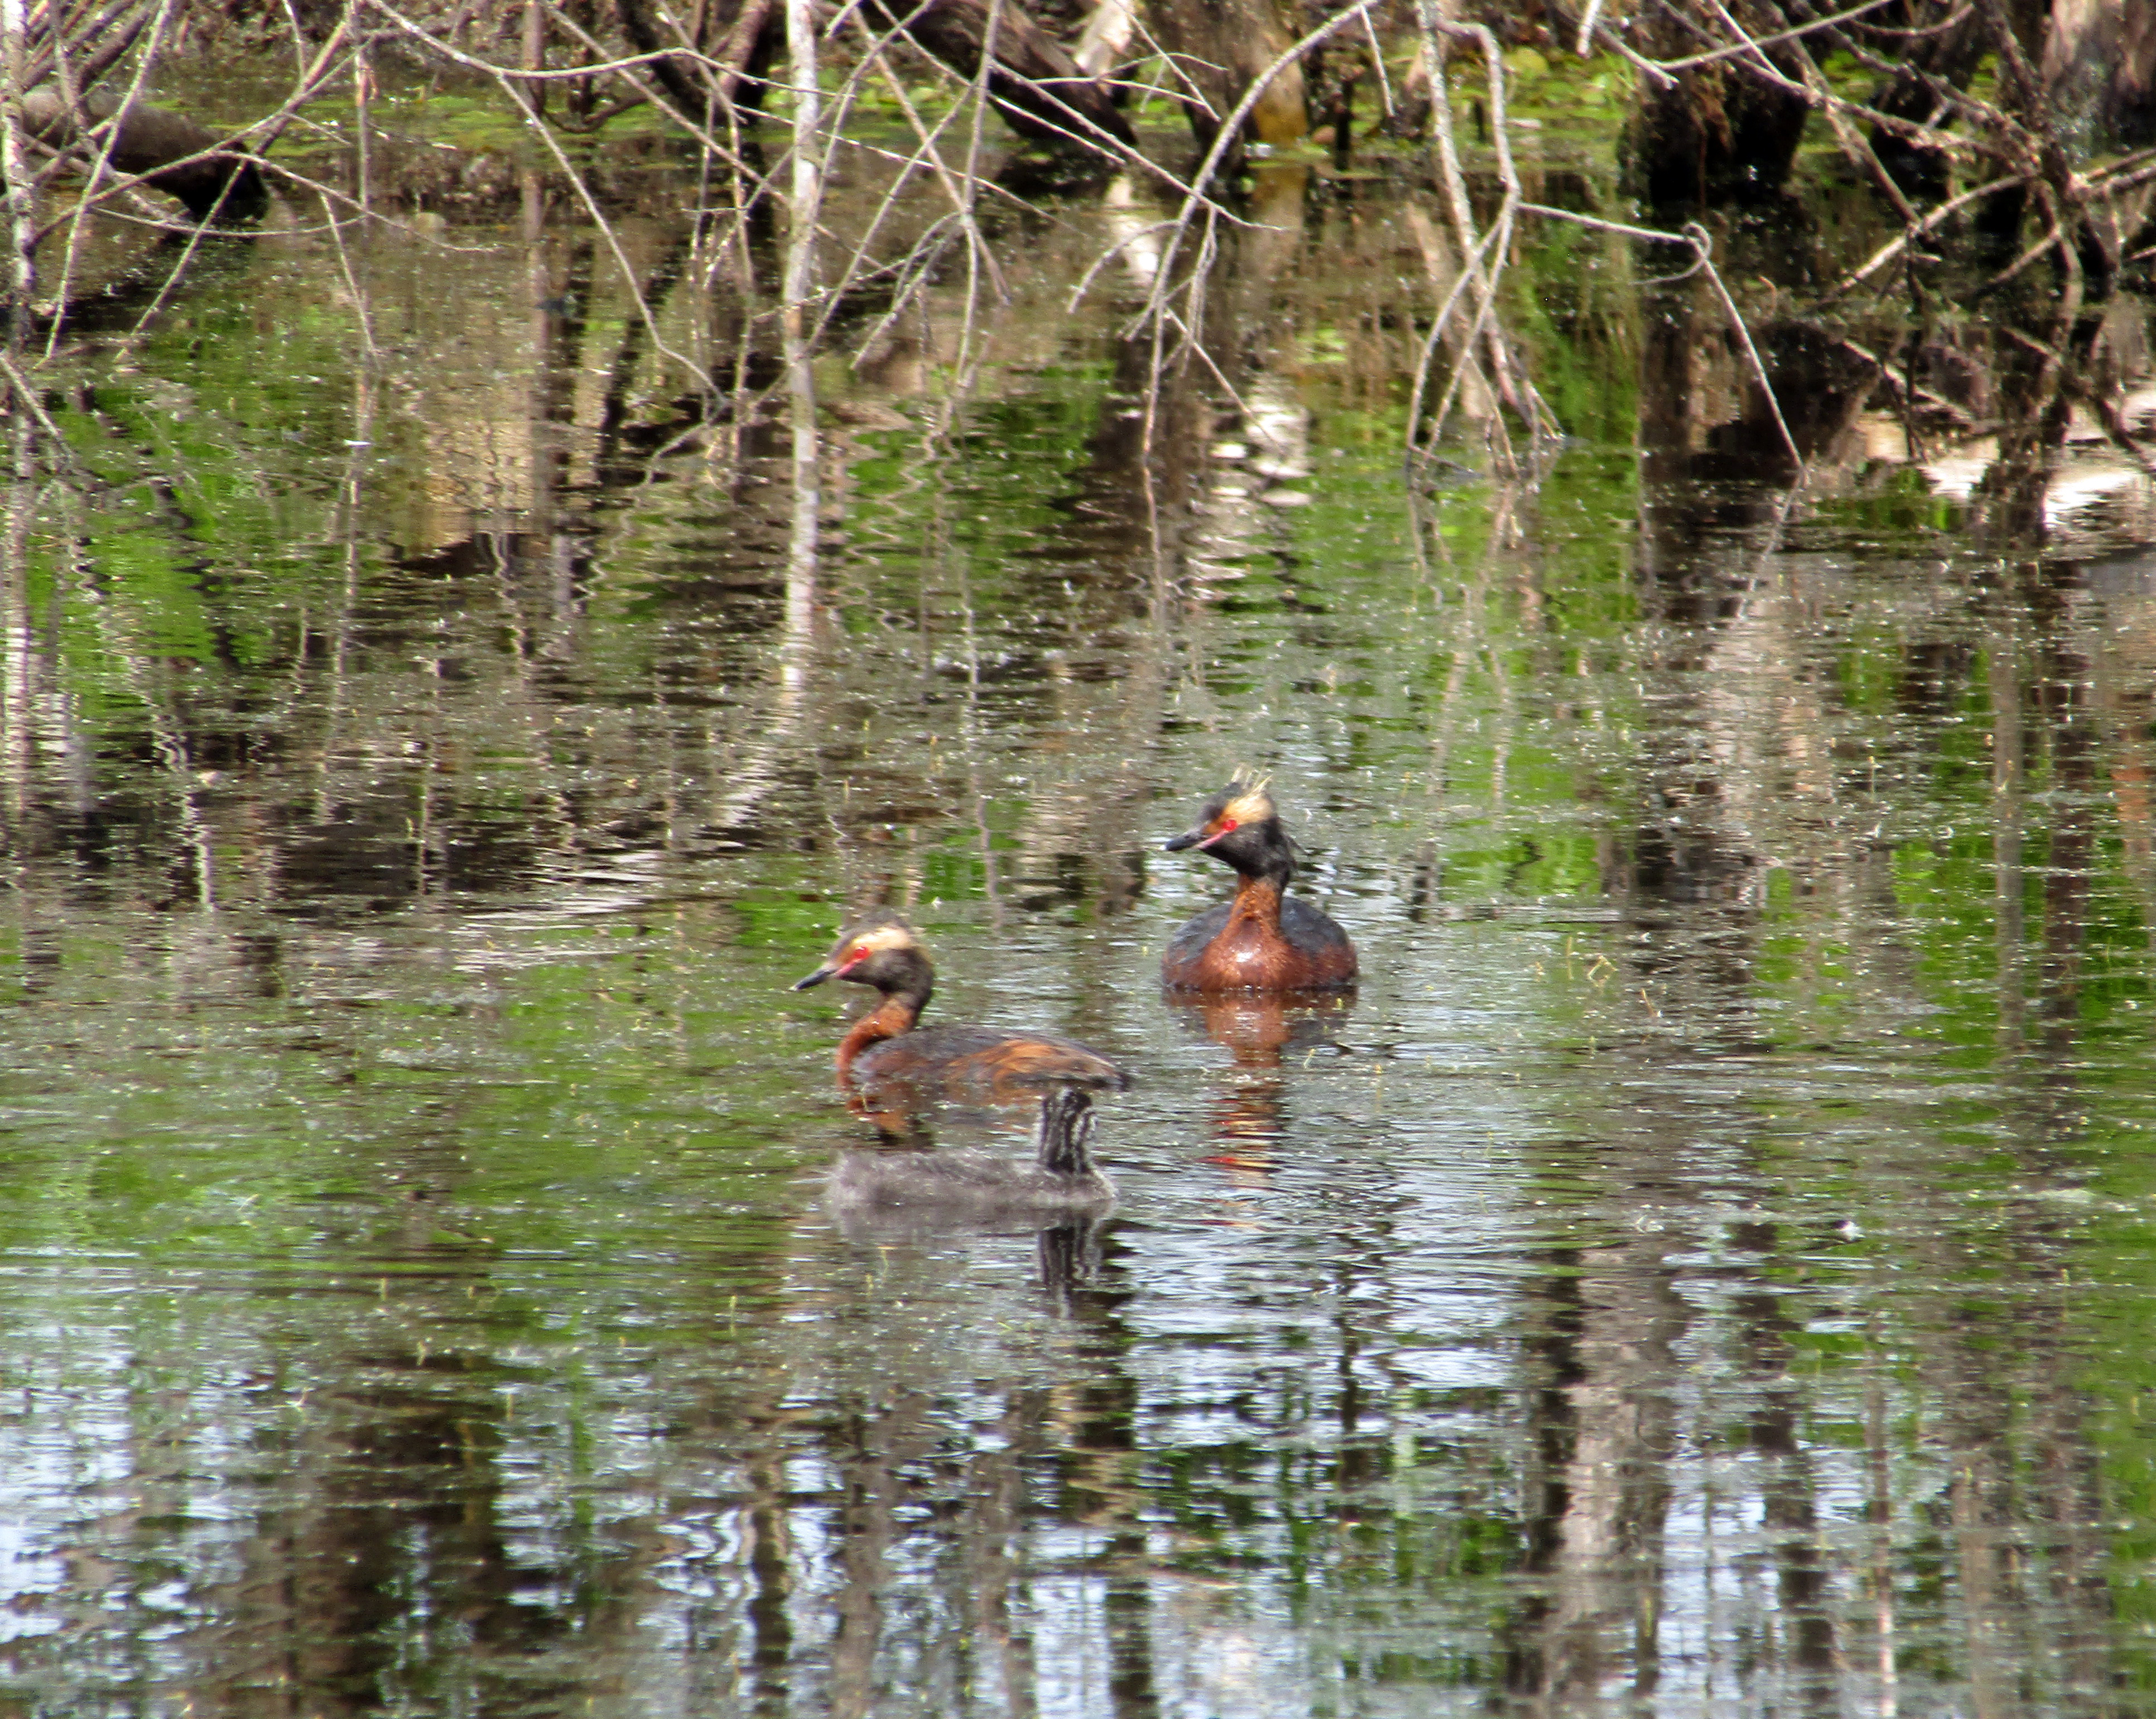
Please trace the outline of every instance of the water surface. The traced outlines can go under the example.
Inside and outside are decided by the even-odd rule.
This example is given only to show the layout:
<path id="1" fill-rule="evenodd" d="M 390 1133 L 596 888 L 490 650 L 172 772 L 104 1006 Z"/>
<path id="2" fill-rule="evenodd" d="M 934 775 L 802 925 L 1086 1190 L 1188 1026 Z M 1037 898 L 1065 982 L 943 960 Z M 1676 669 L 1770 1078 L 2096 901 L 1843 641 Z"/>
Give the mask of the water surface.
<path id="1" fill-rule="evenodd" d="M 88 341 L 63 409 L 80 464 L 10 492 L 30 535 L 7 584 L 0 1197 L 0 1704 L 20 1714 L 706 1714 L 2127 1713 L 2154 1707 L 2151 1362 L 2151 762 L 2156 579 L 2131 485 L 2055 492 L 2045 530 L 2003 544 L 1964 483 L 1847 436 L 1797 496 L 1714 414 L 1736 361 L 1697 355 L 1702 301 L 1553 267 L 1550 310 L 1580 435 L 1532 484 L 1403 482 L 1395 451 L 1414 333 L 1383 309 L 1421 278 L 1413 226 L 1382 189 L 1296 177 L 1265 193 L 1281 229 L 1242 256 L 1239 394 L 1173 393 L 1149 450 L 1119 323 L 1137 283 L 1062 311 L 1117 207 L 1078 199 L 1009 244 L 1010 286 L 963 404 L 941 393 L 963 306 L 824 360 L 821 522 L 803 558 L 781 417 L 717 416 L 649 348 L 591 238 L 529 181 L 521 202 L 366 239 L 349 277 L 317 239 L 236 247 L 126 353 Z M 1136 1075 L 1100 1127 L 1120 1209 L 1091 1230 L 841 1232 L 824 1210 L 824 1171 L 875 1137 L 831 1082 L 846 987 L 789 993 L 855 909 L 906 912 L 939 960 L 935 1018 L 1049 1027 L 1102 1047 Z M 1238 764 L 1265 768 L 1306 857 L 1298 884 L 1358 939 L 1365 982 L 1337 1009 L 1176 1006 L 1155 980 L 1165 937 L 1228 888 L 1221 867 L 1161 846 Z M 638 234 L 679 348 L 722 351 L 732 302 L 658 214 Z M 916 1118 L 916 1140 L 1025 1150 L 1023 1114 Z"/>

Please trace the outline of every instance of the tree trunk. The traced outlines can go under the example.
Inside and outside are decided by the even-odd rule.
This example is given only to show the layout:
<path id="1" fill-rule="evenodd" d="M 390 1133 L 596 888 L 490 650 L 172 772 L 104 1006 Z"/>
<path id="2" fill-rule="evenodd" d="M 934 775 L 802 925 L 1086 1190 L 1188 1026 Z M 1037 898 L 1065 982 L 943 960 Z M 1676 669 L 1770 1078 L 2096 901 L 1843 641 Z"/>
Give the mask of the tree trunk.
<path id="1" fill-rule="evenodd" d="M 1174 62 L 1173 75 L 1200 150 L 1210 149 L 1223 123 L 1256 80 L 1295 40 L 1272 0 L 1168 0 L 1152 14 L 1155 33 Z M 1222 161 L 1222 171 L 1233 172 L 1240 165 L 1240 146 L 1250 142 L 1276 146 L 1298 142 L 1309 131 L 1304 78 L 1299 62 L 1283 67 L 1250 112 L 1235 147 Z"/>
<path id="2" fill-rule="evenodd" d="M 1930 0 L 1930 5 L 1910 8 L 1907 22 L 1912 28 L 1943 27 L 1938 33 L 1917 37 L 1900 57 L 1901 74 L 1874 95 L 1870 106 L 1892 116 L 1923 125 L 1932 121 L 1941 103 L 1940 87 L 1964 90 L 1994 46 L 1989 20 L 1979 8 L 1953 0 Z M 1948 193 L 1952 160 L 1946 152 L 1927 147 L 1886 126 L 1875 126 L 1869 141 L 1882 167 L 1907 197 L 1921 202 L 1938 202 Z"/>
<path id="3" fill-rule="evenodd" d="M 2135 147 L 2156 140 L 2156 8 L 2145 0 L 2053 0 L 2041 69 L 2061 130 L 2081 152 L 2110 145 Z"/>
<path id="4" fill-rule="evenodd" d="M 1805 97 L 1731 59 L 1681 70 L 1669 85 L 1644 78 L 1621 153 L 1634 193 L 1652 206 L 1686 205 L 1769 196 L 1779 191 L 1790 168 L 1810 112 Z M 1698 29 L 1680 28 L 1675 1 L 1654 14 L 1640 46 L 1656 59 L 1680 59 L 1725 37 L 1719 18 L 1702 18 Z M 1769 35 L 1794 27 L 1780 8 L 1757 4 L 1736 9 L 1753 36 Z M 1786 51 L 1769 48 L 1763 51 L 1779 67 Z M 1784 69 L 1794 80 L 1799 74 L 1794 62 Z"/>

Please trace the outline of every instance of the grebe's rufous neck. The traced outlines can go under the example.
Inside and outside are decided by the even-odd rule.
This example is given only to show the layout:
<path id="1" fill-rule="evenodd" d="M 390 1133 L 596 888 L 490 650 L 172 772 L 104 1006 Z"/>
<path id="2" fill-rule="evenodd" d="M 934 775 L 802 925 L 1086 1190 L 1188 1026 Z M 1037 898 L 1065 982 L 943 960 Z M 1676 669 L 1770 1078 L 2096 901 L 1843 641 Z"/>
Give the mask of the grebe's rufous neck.
<path id="1" fill-rule="evenodd" d="M 874 987 L 881 996 L 877 1005 L 855 1023 L 837 1049 L 836 1065 L 842 1083 L 901 1082 L 921 1087 L 968 1089 L 1000 1099 L 1052 1083 L 1120 1089 L 1130 1083 L 1122 1070 L 1099 1053 L 1056 1035 L 954 1025 L 916 1031 L 916 1023 L 932 994 L 934 974 L 927 952 L 912 928 L 894 914 L 877 911 L 853 924 L 842 934 L 824 963 L 792 987 L 802 991 L 834 977 Z"/>
<path id="2" fill-rule="evenodd" d="M 1173 989 L 1204 991 L 1339 989 L 1353 984 L 1358 971 L 1354 948 L 1344 931 L 1322 911 L 1286 893 L 1294 872 L 1292 849 L 1265 780 L 1240 768 L 1228 785 L 1205 802 L 1199 824 L 1164 844 L 1171 852 L 1195 847 L 1220 858 L 1239 874 L 1234 899 L 1193 919 L 1177 931 L 1163 956 L 1163 980 Z"/>

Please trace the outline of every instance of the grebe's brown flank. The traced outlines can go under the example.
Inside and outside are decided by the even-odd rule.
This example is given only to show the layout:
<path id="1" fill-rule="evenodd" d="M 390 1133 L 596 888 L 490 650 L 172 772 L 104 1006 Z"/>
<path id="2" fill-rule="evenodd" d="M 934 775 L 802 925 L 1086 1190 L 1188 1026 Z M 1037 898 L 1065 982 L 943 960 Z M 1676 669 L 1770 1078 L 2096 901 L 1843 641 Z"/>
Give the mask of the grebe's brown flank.
<path id="1" fill-rule="evenodd" d="M 824 963 L 792 987 L 802 991 L 834 977 L 874 987 L 880 1002 L 855 1024 L 837 1048 L 836 1063 L 840 1079 L 862 1085 L 889 1082 L 985 1093 L 995 1097 L 1051 1084 L 1120 1089 L 1130 1083 L 1122 1070 L 1099 1053 L 1056 1035 L 959 1025 L 918 1029 L 916 1024 L 932 995 L 934 971 L 926 950 L 912 928 L 894 914 L 879 912 L 863 918 L 843 932 Z"/>
<path id="2" fill-rule="evenodd" d="M 1195 826 L 1164 844 L 1169 852 L 1198 847 L 1229 864 L 1239 876 L 1234 898 L 1192 919 L 1176 932 L 1163 957 L 1163 980 L 1172 989 L 1204 992 L 1339 989 L 1353 985 L 1359 970 L 1353 945 L 1342 929 L 1322 911 L 1286 893 L 1295 871 L 1291 848 L 1265 780 L 1240 769 L 1227 786 L 1208 800 Z"/>

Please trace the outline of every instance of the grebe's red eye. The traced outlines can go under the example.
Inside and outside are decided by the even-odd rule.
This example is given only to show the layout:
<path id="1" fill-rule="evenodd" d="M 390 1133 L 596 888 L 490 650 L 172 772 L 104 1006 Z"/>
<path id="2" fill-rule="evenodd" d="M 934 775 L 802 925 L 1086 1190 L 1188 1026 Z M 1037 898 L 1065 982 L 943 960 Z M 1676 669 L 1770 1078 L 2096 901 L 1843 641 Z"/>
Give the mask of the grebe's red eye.
<path id="1" fill-rule="evenodd" d="M 1231 832 L 1238 827 L 1237 821 L 1232 818 L 1224 818 L 1221 821 L 1218 833 L 1223 835 Z"/>

